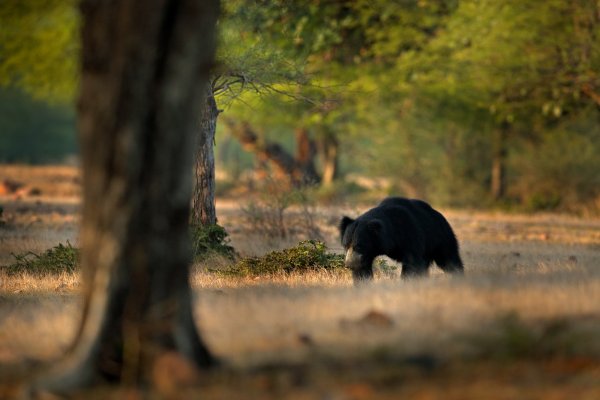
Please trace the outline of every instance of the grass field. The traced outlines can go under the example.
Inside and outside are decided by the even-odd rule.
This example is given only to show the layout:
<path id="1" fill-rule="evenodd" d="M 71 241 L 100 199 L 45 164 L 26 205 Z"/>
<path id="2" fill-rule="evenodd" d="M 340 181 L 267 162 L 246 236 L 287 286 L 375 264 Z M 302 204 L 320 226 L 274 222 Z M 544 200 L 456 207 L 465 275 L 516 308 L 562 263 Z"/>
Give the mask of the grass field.
<path id="1" fill-rule="evenodd" d="M 558 215 L 522 215 L 443 209 L 459 237 L 467 275 L 461 279 L 450 278 L 434 267 L 428 278 L 403 282 L 393 270 L 379 270 L 374 283 L 354 288 L 348 273 L 323 271 L 261 278 L 226 278 L 207 269 L 220 266 L 223 261 L 195 265 L 191 280 L 197 294 L 196 307 L 197 321 L 206 342 L 225 365 L 172 392 L 168 383 L 157 383 L 158 393 L 167 397 L 223 399 L 255 398 L 334 399 L 485 399 L 599 399 L 600 391 L 600 219 Z M 0 399 L 17 395 L 16 377 L 42 362 L 57 359 L 72 339 L 79 314 L 79 275 L 66 274 L 44 277 L 0 274 L 0 381 Z M 40 169 L 0 166 L 0 175 L 41 187 L 39 196 L 0 196 L 4 223 L 0 228 L 0 266 L 14 261 L 11 253 L 38 252 L 67 241 L 77 245 L 78 203 L 77 172 L 63 167 Z M 230 232 L 233 246 L 244 255 L 261 253 L 295 244 L 299 239 L 267 240 L 251 232 L 236 201 L 220 199 L 217 205 L 220 223 Z M 346 204 L 340 207 L 316 207 L 315 217 L 326 243 L 334 251 L 340 251 L 336 231 L 337 220 L 344 213 L 356 215 L 370 206 Z M 116 392 L 126 398 L 152 397 L 156 392 L 112 388 L 85 395 L 81 398 L 104 398 Z M 50 181 L 62 187 L 58 192 L 41 184 Z"/>

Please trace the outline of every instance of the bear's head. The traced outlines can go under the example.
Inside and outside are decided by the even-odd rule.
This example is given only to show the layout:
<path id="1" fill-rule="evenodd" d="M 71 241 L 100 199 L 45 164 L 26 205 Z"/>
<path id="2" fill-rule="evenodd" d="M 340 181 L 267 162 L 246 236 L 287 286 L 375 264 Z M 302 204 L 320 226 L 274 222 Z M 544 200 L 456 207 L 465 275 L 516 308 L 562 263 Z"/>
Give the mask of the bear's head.
<path id="1" fill-rule="evenodd" d="M 344 216 L 341 221 L 339 227 L 341 239 L 341 243 L 346 251 L 345 258 L 345 266 L 353 270 L 361 270 L 370 269 L 374 258 L 381 254 L 381 236 L 383 228 L 382 222 L 377 219 L 364 219 L 362 218 L 354 219 Z"/>

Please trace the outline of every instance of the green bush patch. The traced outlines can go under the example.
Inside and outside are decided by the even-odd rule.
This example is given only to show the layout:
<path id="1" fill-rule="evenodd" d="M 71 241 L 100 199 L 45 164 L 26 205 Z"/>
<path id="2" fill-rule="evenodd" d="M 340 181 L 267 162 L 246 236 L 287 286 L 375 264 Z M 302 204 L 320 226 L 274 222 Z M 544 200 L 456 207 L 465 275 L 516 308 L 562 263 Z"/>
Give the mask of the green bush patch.
<path id="1" fill-rule="evenodd" d="M 12 254 L 16 261 L 14 263 L 7 265 L 1 267 L 4 271 L 11 275 L 22 273 L 29 273 L 39 275 L 59 274 L 65 272 L 71 273 L 79 269 L 79 249 L 74 247 L 67 241 L 67 245 L 60 244 L 47 250 L 41 254 L 37 254 L 32 252 L 28 252 L 20 255 Z"/>
<path id="2" fill-rule="evenodd" d="M 279 251 L 273 251 L 261 257 L 247 257 L 240 260 L 234 265 L 224 270 L 212 270 L 210 271 L 228 276 L 241 277 L 252 277 L 285 273 L 300 272 L 304 272 L 321 269 L 332 270 L 345 269 L 343 255 L 328 253 L 326 245 L 323 242 L 314 240 L 308 240 L 306 241 L 301 241 L 297 246 Z"/>
<path id="3" fill-rule="evenodd" d="M 218 255 L 233 260 L 235 256 L 235 251 L 233 247 L 229 245 L 229 235 L 223 227 L 217 224 L 212 225 L 196 225 L 191 227 L 191 235 L 194 258 L 197 261 L 203 261 L 215 255 Z"/>

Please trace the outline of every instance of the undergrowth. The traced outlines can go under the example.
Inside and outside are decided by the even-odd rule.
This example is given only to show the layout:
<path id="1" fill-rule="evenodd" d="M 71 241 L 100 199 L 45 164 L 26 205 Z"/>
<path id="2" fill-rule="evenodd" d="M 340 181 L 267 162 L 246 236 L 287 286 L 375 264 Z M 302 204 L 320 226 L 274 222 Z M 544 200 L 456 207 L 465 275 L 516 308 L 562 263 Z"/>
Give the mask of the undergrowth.
<path id="1" fill-rule="evenodd" d="M 267 178 L 261 190 L 261 195 L 251 200 L 241 208 L 245 220 L 253 232 L 266 239 L 292 238 L 305 239 L 309 238 L 322 239 L 323 235 L 316 221 L 317 215 L 314 199 L 309 193 L 306 187 L 298 188 L 290 188 L 271 178 Z"/>
<path id="2" fill-rule="evenodd" d="M 229 235 L 223 227 L 217 224 L 212 225 L 196 225 L 191 227 L 191 237 L 194 257 L 195 261 L 203 261 L 215 255 L 222 256 L 228 259 L 233 260 L 235 257 L 235 249 L 229 245 Z"/>
<path id="3" fill-rule="evenodd" d="M 3 270 L 10 275 L 22 273 L 28 273 L 36 275 L 40 275 L 59 274 L 65 272 L 73 272 L 79 269 L 79 256 L 80 252 L 78 248 L 74 247 L 67 241 L 66 245 L 60 244 L 47 250 L 41 254 L 37 254 L 33 252 L 29 252 L 22 254 L 12 254 L 15 259 L 14 263 L 0 267 Z"/>
<path id="4" fill-rule="evenodd" d="M 343 256 L 327 252 L 327 247 L 323 242 L 314 240 L 308 240 L 300 242 L 297 246 L 279 251 L 273 251 L 261 257 L 246 257 L 241 259 L 235 264 L 226 269 L 220 270 L 212 270 L 213 272 L 227 276 L 238 277 L 250 277 L 279 274 L 281 273 L 304 272 L 320 269 L 332 270 L 345 269 Z"/>

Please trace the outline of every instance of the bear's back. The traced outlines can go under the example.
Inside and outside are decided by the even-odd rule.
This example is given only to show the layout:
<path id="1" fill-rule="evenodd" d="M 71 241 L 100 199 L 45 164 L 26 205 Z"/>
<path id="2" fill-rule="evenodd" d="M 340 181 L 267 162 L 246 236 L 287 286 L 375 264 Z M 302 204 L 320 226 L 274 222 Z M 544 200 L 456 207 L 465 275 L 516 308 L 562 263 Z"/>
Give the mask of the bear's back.
<path id="1" fill-rule="evenodd" d="M 388 197 L 382 201 L 379 205 L 379 207 L 403 207 L 412 212 L 418 214 L 424 213 L 428 214 L 434 211 L 430 205 L 424 201 L 416 199 L 411 199 L 400 197 Z"/>
<path id="2" fill-rule="evenodd" d="M 444 216 L 424 201 L 415 199 L 411 199 L 400 197 L 388 197 L 381 202 L 377 208 L 383 213 L 389 214 L 391 209 L 402 209 L 403 211 L 415 225 L 425 233 L 428 250 L 432 250 L 442 243 L 447 241 L 454 242 L 456 241 L 453 231 Z"/>

